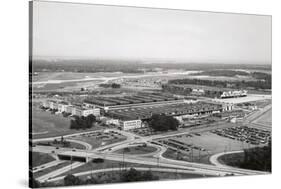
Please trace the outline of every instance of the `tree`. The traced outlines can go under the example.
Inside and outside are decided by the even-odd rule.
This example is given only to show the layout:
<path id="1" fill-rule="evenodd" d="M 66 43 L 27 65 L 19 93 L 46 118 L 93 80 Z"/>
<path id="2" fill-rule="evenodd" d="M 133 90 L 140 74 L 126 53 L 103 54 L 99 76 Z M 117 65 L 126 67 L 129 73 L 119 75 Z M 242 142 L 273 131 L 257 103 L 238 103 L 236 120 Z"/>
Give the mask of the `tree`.
<path id="1" fill-rule="evenodd" d="M 82 184 L 82 181 L 77 177 L 71 174 L 70 174 L 65 177 L 64 178 L 64 185 L 66 186 L 70 186 Z"/>
<path id="2" fill-rule="evenodd" d="M 164 131 L 173 130 L 177 130 L 179 124 L 178 120 L 174 118 L 171 116 L 167 116 L 163 114 L 153 114 L 149 122 L 149 126 L 155 131 Z"/>
<path id="3" fill-rule="evenodd" d="M 147 171 L 143 173 L 140 171 L 135 170 L 137 169 L 131 168 L 130 169 L 130 170 L 122 172 L 124 173 L 122 174 L 121 175 L 121 182 L 127 182 L 144 181 L 157 180 L 160 178 L 158 177 L 153 175 L 151 171 Z"/>
<path id="4" fill-rule="evenodd" d="M 81 117 L 75 116 L 73 120 L 70 121 L 70 129 L 88 129 L 92 127 L 94 122 L 96 122 L 96 117 L 93 115 L 91 114 L 86 117 L 82 116 Z"/>
<path id="5" fill-rule="evenodd" d="M 35 179 L 34 179 L 32 176 L 29 184 L 31 188 L 40 188 L 41 186 L 40 182 Z"/>

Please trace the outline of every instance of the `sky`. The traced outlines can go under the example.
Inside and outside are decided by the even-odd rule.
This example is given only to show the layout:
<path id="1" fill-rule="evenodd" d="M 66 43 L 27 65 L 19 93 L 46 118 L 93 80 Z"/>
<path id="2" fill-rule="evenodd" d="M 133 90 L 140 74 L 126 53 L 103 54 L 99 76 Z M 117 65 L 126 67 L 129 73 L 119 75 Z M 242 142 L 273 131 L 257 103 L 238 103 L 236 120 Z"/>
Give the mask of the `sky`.
<path id="1" fill-rule="evenodd" d="M 180 62 L 221 63 L 262 64 L 271 64 L 271 17 L 262 15 L 251 15 L 218 13 L 176 10 L 110 6 L 98 5 L 45 2 L 35 1 L 33 5 L 33 57 L 55 58 L 110 59 L 155 60 Z"/>

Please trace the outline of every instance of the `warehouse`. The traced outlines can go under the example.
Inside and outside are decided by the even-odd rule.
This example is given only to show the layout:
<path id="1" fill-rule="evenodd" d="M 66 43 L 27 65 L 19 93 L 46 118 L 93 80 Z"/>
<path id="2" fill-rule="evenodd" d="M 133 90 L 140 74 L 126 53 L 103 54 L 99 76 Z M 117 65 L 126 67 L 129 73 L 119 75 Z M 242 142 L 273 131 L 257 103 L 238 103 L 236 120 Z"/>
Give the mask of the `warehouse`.
<path id="1" fill-rule="evenodd" d="M 150 106 L 128 107 L 130 108 L 117 109 L 109 110 L 106 114 L 107 116 L 118 119 L 123 119 L 134 120 L 139 119 L 143 120 L 148 119 L 154 114 L 163 114 L 172 116 L 185 115 L 198 115 L 215 113 L 224 111 L 223 110 L 223 108 L 221 104 L 215 104 L 204 102 L 198 102 L 196 103 L 192 102 L 194 103 L 190 103 L 168 104 L 162 104 Z"/>
<path id="2" fill-rule="evenodd" d="M 171 95 L 164 95 L 156 93 L 140 93 L 133 95 L 129 96 L 117 97 L 99 97 L 101 96 L 95 97 L 88 97 L 85 101 L 84 99 L 84 104 L 87 106 L 98 106 L 96 107 L 107 109 L 112 108 L 116 108 L 120 107 L 120 108 L 134 105 L 150 103 L 162 103 L 164 104 L 174 102 L 176 103 L 183 100 L 184 99 L 179 99 L 178 97 L 174 97 Z"/>

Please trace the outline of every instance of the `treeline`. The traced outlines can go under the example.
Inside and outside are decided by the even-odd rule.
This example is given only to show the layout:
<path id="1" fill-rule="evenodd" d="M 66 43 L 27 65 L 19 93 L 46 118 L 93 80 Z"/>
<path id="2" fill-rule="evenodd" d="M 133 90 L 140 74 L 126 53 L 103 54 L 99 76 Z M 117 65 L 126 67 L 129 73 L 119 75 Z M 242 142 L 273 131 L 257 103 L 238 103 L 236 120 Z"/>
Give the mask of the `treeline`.
<path id="1" fill-rule="evenodd" d="M 179 125 L 179 121 L 171 116 L 167 116 L 164 114 L 154 114 L 150 119 L 148 122 L 150 127 L 155 131 L 160 131 L 177 130 Z"/>
<path id="2" fill-rule="evenodd" d="M 35 72 L 39 72 L 43 71 L 52 72 L 58 72 L 62 71 L 87 73 L 106 72 L 112 72 L 135 73 L 143 73 L 144 70 L 149 71 L 153 71 L 157 68 L 168 69 L 173 69 L 196 70 L 203 70 L 226 69 L 244 69 L 267 70 L 271 70 L 271 65 L 235 64 L 212 64 L 196 63 L 192 63 L 182 62 L 176 63 L 172 61 L 149 61 L 149 65 L 147 61 L 135 60 L 126 60 L 94 59 L 90 60 L 80 59 L 62 59 L 50 60 L 42 58 L 33 60 L 32 66 L 33 64 L 32 71 Z"/>
<path id="3" fill-rule="evenodd" d="M 192 75 L 200 75 L 217 76 L 234 77 L 238 75 L 247 76 L 251 74 L 249 73 L 244 71 L 234 70 L 210 70 L 201 72 L 197 73 L 190 74 Z"/>
<path id="4" fill-rule="evenodd" d="M 108 84 L 103 83 L 103 84 L 98 85 L 101 87 L 108 88 L 121 88 L 121 85 L 116 83 L 112 83 Z"/>
<path id="5" fill-rule="evenodd" d="M 80 185 L 95 184 L 112 183 L 129 182 L 144 181 L 148 181 L 159 180 L 159 177 L 154 175 L 151 171 L 139 171 L 133 168 L 128 169 L 130 170 L 124 170 L 117 173 L 113 175 L 111 174 L 103 174 L 95 176 L 87 177 L 86 179 L 82 179 L 78 177 L 71 174 L 68 175 L 64 177 L 63 184 L 47 183 L 49 182 L 43 183 L 41 183 L 36 180 L 32 178 L 31 177 L 30 183 L 30 187 L 34 188 L 45 187 L 66 186 L 75 186 Z"/>
<path id="6" fill-rule="evenodd" d="M 231 81 L 213 80 L 193 79 L 179 79 L 171 80 L 167 83 L 172 84 L 176 84 L 180 85 L 187 84 L 196 85 L 200 85 L 224 88 L 243 89 L 262 89 L 271 89 L 271 76 L 267 76 L 259 74 L 258 74 L 254 76 L 257 77 L 263 77 L 263 79 L 255 80 L 257 81 L 244 81 L 246 80 L 238 81 Z"/>
<path id="7" fill-rule="evenodd" d="M 140 67 L 137 61 L 130 62 L 118 60 L 115 61 L 111 60 L 58 60 L 54 61 L 42 60 L 35 60 L 33 64 L 33 72 L 63 72 L 61 71 L 68 72 L 87 73 L 108 72 L 113 72 L 134 73 L 140 73 L 144 72 L 140 70 L 137 68 L 142 68 Z"/>
<path id="8" fill-rule="evenodd" d="M 86 185 L 89 184 L 95 184 L 110 183 L 127 182 L 146 181 L 159 180 L 159 177 L 153 175 L 151 171 L 144 171 L 146 172 L 137 171 L 136 169 L 132 168 L 128 169 L 130 170 L 124 170 L 119 173 L 114 177 L 105 177 L 107 176 L 99 177 L 95 177 L 93 176 L 88 178 L 84 180 L 80 178 L 73 175 L 67 175 L 64 179 L 64 186 Z"/>
<path id="9" fill-rule="evenodd" d="M 253 170 L 264 171 L 271 172 L 272 164 L 272 154 L 271 141 L 267 146 L 261 147 L 257 147 L 246 149 L 245 148 L 244 153 L 234 154 L 230 154 L 222 156 L 221 159 L 224 162 L 228 165 L 241 168 Z"/>
<path id="10" fill-rule="evenodd" d="M 73 118 L 70 122 L 70 129 L 87 129 L 92 128 L 93 125 L 96 121 L 96 117 L 93 115 L 91 114 L 86 117 L 84 116 L 78 117 L 80 116 L 74 116 L 74 120 Z"/>
<path id="11" fill-rule="evenodd" d="M 271 164 L 272 160 L 271 141 L 268 146 L 251 148 L 249 149 L 245 149 L 244 152 L 244 158 L 243 160 L 238 166 L 242 168 L 256 170 L 271 172 L 271 168 L 272 166 Z"/>

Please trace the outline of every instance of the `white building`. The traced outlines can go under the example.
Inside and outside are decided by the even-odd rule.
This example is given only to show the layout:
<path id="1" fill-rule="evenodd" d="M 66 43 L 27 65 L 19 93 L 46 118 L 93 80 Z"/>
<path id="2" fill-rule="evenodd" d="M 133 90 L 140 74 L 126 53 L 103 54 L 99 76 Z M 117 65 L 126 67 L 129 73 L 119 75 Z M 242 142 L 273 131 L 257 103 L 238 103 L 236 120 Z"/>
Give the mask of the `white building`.
<path id="1" fill-rule="evenodd" d="M 98 108 L 90 109 L 82 107 L 77 106 L 73 106 L 72 109 L 72 115 L 81 116 L 85 116 L 85 117 L 91 114 L 95 116 L 100 116 L 100 109 Z"/>
<path id="2" fill-rule="evenodd" d="M 49 101 L 49 107 L 52 109 L 58 109 L 58 103 L 55 101 Z"/>
<path id="3" fill-rule="evenodd" d="M 70 105 L 65 108 L 65 112 L 72 114 L 72 111 L 73 107 L 74 106 Z"/>
<path id="4" fill-rule="evenodd" d="M 58 111 L 61 112 L 67 112 L 67 107 L 70 106 L 68 103 L 64 102 L 59 102 L 58 105 Z"/>
<path id="5" fill-rule="evenodd" d="M 123 130 L 129 130 L 139 128 L 143 127 L 142 126 L 142 121 L 140 120 L 120 120 L 119 122 L 122 129 Z"/>
<path id="6" fill-rule="evenodd" d="M 50 105 L 49 101 L 44 101 L 43 103 L 43 107 L 48 108 L 50 107 Z"/>
<path id="7" fill-rule="evenodd" d="M 222 93 L 221 98 L 228 98 L 239 97 L 243 97 L 247 96 L 247 91 L 245 90 L 237 90 L 233 91 L 227 91 L 223 92 L 223 95 Z"/>
<path id="8" fill-rule="evenodd" d="M 225 103 L 222 105 L 223 111 L 232 111 L 234 109 L 234 105 L 230 103 Z"/>
<path id="9" fill-rule="evenodd" d="M 120 124 L 119 125 L 119 120 L 117 119 L 106 117 L 100 117 L 100 119 L 104 124 L 109 125 L 111 124 L 119 126 Z"/>

